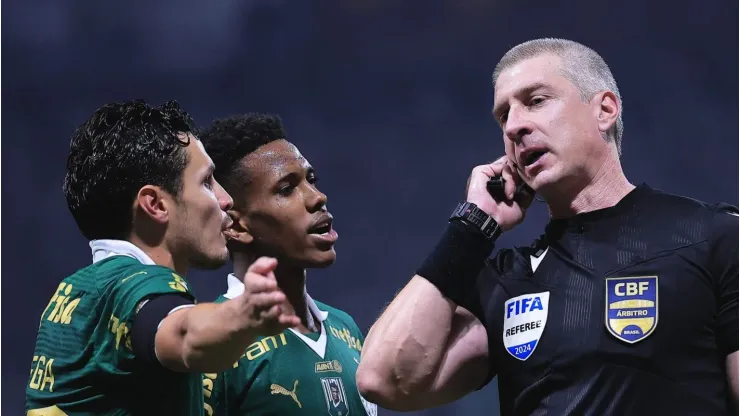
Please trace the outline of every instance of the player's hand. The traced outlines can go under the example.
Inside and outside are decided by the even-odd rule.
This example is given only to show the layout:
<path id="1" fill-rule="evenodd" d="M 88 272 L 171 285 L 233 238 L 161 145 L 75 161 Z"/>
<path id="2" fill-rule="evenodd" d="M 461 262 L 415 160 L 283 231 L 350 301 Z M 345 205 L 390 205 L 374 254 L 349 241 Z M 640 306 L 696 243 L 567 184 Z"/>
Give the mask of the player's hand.
<path id="1" fill-rule="evenodd" d="M 261 257 L 251 265 L 243 279 L 245 290 L 243 294 L 234 299 L 238 301 L 240 310 L 239 314 L 244 320 L 244 327 L 254 331 L 257 335 L 268 336 L 279 334 L 288 328 L 294 327 L 300 324 L 300 320 L 295 314 L 286 314 L 280 306 L 287 298 L 278 286 L 274 273 L 278 261 L 273 258 Z"/>
<path id="2" fill-rule="evenodd" d="M 508 231 L 523 221 L 526 209 L 531 205 L 534 196 L 523 193 L 515 197 L 515 192 L 517 187 L 522 181 L 506 155 L 489 164 L 477 166 L 473 170 L 468 181 L 467 196 L 467 201 L 473 203 L 496 220 L 503 231 Z M 505 200 L 495 200 L 487 190 L 487 183 L 489 179 L 496 176 L 501 176 L 505 180 L 504 191 L 506 196 Z"/>

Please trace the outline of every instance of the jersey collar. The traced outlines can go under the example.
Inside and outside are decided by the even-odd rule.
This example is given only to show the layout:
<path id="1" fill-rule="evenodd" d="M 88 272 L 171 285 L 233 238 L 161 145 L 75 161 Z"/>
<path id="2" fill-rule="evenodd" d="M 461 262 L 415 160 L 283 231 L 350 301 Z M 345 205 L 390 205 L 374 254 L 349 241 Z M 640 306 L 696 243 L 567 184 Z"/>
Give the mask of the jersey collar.
<path id="1" fill-rule="evenodd" d="M 318 318 L 321 323 L 326 320 L 328 316 L 328 312 L 320 310 L 313 299 L 308 294 L 304 286 L 304 298 L 306 302 L 307 311 L 308 327 L 315 330 L 315 325 L 313 321 L 314 316 Z M 225 298 L 231 299 L 242 294 L 244 292 L 245 284 L 232 273 L 227 276 L 227 291 L 224 295 Z"/>
<path id="2" fill-rule="evenodd" d="M 98 240 L 92 240 L 89 244 L 92 251 L 93 263 L 96 263 L 109 257 L 122 255 L 131 257 L 146 265 L 154 265 L 156 264 L 151 258 L 135 245 L 127 241 L 111 239 L 102 239 Z"/>

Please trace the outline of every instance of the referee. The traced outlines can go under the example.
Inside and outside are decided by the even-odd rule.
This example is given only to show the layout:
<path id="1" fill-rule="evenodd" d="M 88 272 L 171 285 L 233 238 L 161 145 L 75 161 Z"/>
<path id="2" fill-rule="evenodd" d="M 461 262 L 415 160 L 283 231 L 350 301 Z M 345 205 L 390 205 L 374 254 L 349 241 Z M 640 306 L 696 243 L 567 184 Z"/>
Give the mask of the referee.
<path id="1" fill-rule="evenodd" d="M 502 415 L 711 415 L 738 414 L 738 210 L 731 205 L 707 203 L 658 191 L 644 184 L 636 186 L 627 181 L 619 161 L 622 133 L 621 100 L 615 80 L 603 59 L 594 51 L 570 40 L 540 39 L 521 44 L 508 51 L 494 70 L 494 114 L 504 133 L 506 155 L 492 164 L 475 167 L 470 178 L 466 201 L 455 210 L 440 241 L 407 285 L 390 304 L 368 334 L 357 375 L 358 388 L 367 399 L 389 409 L 407 411 L 447 404 L 485 385 L 497 374 Z M 542 235 L 531 246 L 500 250 L 488 261 L 498 235 L 520 224 L 533 197 L 529 191 L 515 192 L 523 183 L 544 197 L 552 216 Z M 492 198 L 485 186 L 490 178 L 501 176 L 505 181 L 503 195 Z"/>

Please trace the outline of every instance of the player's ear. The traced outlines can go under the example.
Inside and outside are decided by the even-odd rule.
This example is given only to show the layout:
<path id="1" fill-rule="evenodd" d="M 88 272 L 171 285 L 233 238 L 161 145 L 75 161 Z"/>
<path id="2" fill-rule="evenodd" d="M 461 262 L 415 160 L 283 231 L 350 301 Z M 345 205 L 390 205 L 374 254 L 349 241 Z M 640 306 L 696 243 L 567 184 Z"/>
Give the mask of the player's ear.
<path id="1" fill-rule="evenodd" d="M 616 96 L 612 91 L 607 90 L 597 93 L 592 101 L 594 110 L 598 123 L 599 129 L 602 133 L 606 133 L 611 130 L 616 123 L 619 114 L 621 110 L 620 105 Z"/>
<path id="2" fill-rule="evenodd" d="M 246 245 L 251 243 L 254 239 L 254 238 L 249 229 L 249 225 L 246 216 L 242 215 L 237 209 L 232 209 L 227 211 L 228 216 L 229 215 L 233 222 L 232 226 L 224 232 L 229 240 L 236 241 Z"/>
<path id="3" fill-rule="evenodd" d="M 135 202 L 135 206 L 150 220 L 160 224 L 166 224 L 170 218 L 170 211 L 174 202 L 166 191 L 156 186 L 146 185 L 141 188 L 137 194 Z"/>

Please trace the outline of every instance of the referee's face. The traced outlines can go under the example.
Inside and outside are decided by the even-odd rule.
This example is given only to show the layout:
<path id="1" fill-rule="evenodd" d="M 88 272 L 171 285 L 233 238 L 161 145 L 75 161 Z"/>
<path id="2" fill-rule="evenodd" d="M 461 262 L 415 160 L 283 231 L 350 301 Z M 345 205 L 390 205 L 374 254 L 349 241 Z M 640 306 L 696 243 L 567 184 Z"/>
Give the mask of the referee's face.
<path id="1" fill-rule="evenodd" d="M 495 86 L 494 107 L 493 113 L 503 130 L 506 154 L 516 165 L 520 177 L 535 190 L 546 195 L 551 192 L 556 195 L 559 187 L 577 185 L 576 182 L 592 174 L 591 170 L 597 169 L 609 148 L 601 134 L 598 118 L 598 103 L 584 101 L 575 85 L 563 75 L 560 57 L 544 54 L 533 58 L 526 59 L 501 72 Z"/>
<path id="2" fill-rule="evenodd" d="M 332 218 L 327 209 L 327 198 L 317 187 L 317 177 L 313 168 L 294 145 L 284 140 L 278 140 L 262 146 L 247 156 L 243 162 L 249 182 L 245 190 L 235 203 L 239 225 L 245 232 L 238 237 L 248 248 L 251 254 L 258 256 L 266 255 L 276 257 L 281 265 L 305 268 L 327 267 L 337 259 L 334 245 L 338 236 L 332 225 Z"/>

